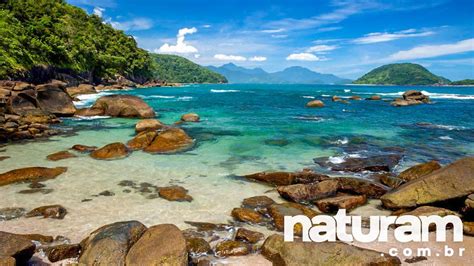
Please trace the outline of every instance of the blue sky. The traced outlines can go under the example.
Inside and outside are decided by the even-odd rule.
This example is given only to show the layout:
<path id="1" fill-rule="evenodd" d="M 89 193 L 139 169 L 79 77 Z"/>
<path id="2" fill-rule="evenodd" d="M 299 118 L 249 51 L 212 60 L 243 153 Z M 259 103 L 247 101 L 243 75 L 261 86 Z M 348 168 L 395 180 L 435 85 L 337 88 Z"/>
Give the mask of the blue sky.
<path id="1" fill-rule="evenodd" d="M 399 0 L 395 1 L 377 0 L 290 1 L 268 0 L 241 1 L 227 0 L 129 0 L 67 0 L 72 4 L 102 17 L 107 23 L 135 37 L 140 47 L 154 52 L 178 54 L 202 65 L 220 65 L 230 62 L 247 67 L 260 67 L 268 71 L 277 71 L 290 66 L 299 65 L 324 73 L 330 73 L 349 78 L 356 78 L 373 68 L 387 63 L 404 62 L 420 63 L 436 74 L 455 80 L 474 77 L 474 0 L 451 1 L 447 0 L 419 1 Z"/>

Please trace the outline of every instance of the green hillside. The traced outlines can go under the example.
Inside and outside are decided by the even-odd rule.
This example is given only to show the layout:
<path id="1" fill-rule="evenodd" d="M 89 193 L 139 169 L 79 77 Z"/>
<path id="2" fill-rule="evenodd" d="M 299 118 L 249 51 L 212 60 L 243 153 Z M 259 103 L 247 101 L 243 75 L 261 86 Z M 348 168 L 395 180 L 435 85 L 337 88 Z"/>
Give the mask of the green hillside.
<path id="1" fill-rule="evenodd" d="M 421 65 L 409 63 L 401 63 L 399 64 L 389 64 L 374 69 L 352 83 L 357 84 L 369 84 L 392 85 L 423 85 L 444 84 L 448 84 L 450 80 L 434 75 Z"/>
<path id="2" fill-rule="evenodd" d="M 225 77 L 206 68 L 194 63 L 188 59 L 174 55 L 152 54 L 152 57 L 155 64 L 153 72 L 153 75 L 159 79 L 169 82 L 188 83 L 226 83 L 227 81 Z"/>
<path id="3" fill-rule="evenodd" d="M 454 81 L 449 84 L 451 85 L 455 85 L 470 86 L 474 85 L 474 79 L 463 79 L 465 80 Z"/>

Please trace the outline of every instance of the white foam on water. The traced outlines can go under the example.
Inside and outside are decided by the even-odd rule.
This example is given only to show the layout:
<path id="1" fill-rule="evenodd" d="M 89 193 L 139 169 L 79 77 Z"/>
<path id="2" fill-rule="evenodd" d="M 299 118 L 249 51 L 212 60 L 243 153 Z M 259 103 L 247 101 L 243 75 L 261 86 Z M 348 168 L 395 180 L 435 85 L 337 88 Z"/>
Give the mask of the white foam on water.
<path id="1" fill-rule="evenodd" d="M 447 93 L 434 93 L 426 91 L 422 90 L 424 91 L 421 91 L 423 94 L 428 96 L 433 99 L 447 99 L 466 100 L 474 100 L 474 95 L 457 94 Z M 401 91 L 397 92 L 386 93 L 380 92 L 361 92 L 356 94 L 368 94 L 373 95 L 388 96 L 397 97 L 401 96 L 406 92 L 404 91 Z"/>
<path id="2" fill-rule="evenodd" d="M 349 93 L 347 92 L 351 92 L 351 90 L 349 89 L 344 89 L 344 92 Z"/>
<path id="3" fill-rule="evenodd" d="M 210 92 L 215 93 L 231 93 L 240 92 L 240 90 L 223 90 L 211 89 Z"/>
<path id="4" fill-rule="evenodd" d="M 439 138 L 439 139 L 446 140 L 453 140 L 451 137 L 447 136 L 442 136 L 440 137 Z"/>
<path id="5" fill-rule="evenodd" d="M 344 137 L 344 138 L 336 140 L 336 141 L 330 143 L 341 145 L 347 144 L 349 141 L 347 137 Z"/>
<path id="6" fill-rule="evenodd" d="M 104 91 L 94 94 L 84 94 L 75 96 L 75 98 L 79 99 L 79 101 L 75 101 L 73 102 L 76 107 L 79 108 L 89 107 L 91 105 L 100 97 L 102 96 L 114 94 L 115 93 L 111 92 Z"/>
<path id="7" fill-rule="evenodd" d="M 193 99 L 193 97 L 189 96 L 181 96 L 183 97 L 179 97 L 178 96 L 177 101 L 189 101 Z"/>
<path id="8" fill-rule="evenodd" d="M 345 162 L 345 156 L 330 156 L 328 159 L 329 162 L 335 164 L 340 164 L 344 162 Z"/>
<path id="9" fill-rule="evenodd" d="M 315 97 L 313 96 L 302 96 L 303 98 L 310 99 L 315 99 Z"/>
<path id="10" fill-rule="evenodd" d="M 143 98 L 154 98 L 167 99 L 171 99 L 176 98 L 176 96 L 172 96 L 158 95 L 149 95 L 151 96 L 146 96 Z"/>
<path id="11" fill-rule="evenodd" d="M 110 118 L 110 116 L 77 116 L 70 119 L 77 120 L 88 120 L 105 119 Z"/>

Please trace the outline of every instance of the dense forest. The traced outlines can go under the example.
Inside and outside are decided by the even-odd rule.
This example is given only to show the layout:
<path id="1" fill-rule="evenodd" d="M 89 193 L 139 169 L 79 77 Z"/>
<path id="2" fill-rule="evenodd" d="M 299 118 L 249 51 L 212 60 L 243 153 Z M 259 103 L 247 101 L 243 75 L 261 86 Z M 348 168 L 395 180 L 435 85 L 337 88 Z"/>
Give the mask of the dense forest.
<path id="1" fill-rule="evenodd" d="M 449 84 L 451 85 L 468 86 L 468 85 L 470 86 L 474 85 L 474 79 L 463 79 L 465 80 L 454 81 Z"/>
<path id="2" fill-rule="evenodd" d="M 154 76 L 161 80 L 164 80 L 168 82 L 191 83 L 226 83 L 227 81 L 225 77 L 206 68 L 194 63 L 187 59 L 179 56 L 174 55 L 152 54 L 152 56 L 154 63 L 153 72 Z"/>
<path id="3" fill-rule="evenodd" d="M 435 75 L 422 66 L 417 64 L 407 63 L 401 63 L 397 64 L 389 64 L 374 69 L 352 83 L 357 84 L 369 84 L 392 85 L 424 85 L 445 84 L 449 84 L 450 81 L 442 77 Z"/>

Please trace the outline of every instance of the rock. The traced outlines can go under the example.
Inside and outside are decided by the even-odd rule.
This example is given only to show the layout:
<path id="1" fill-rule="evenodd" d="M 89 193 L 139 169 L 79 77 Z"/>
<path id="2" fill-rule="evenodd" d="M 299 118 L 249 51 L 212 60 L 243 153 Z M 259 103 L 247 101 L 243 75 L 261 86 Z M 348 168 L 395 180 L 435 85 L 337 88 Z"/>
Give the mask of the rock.
<path id="1" fill-rule="evenodd" d="M 26 217 L 30 217 L 43 216 L 43 218 L 63 219 L 67 213 L 67 211 L 63 206 L 59 205 L 49 205 L 47 206 L 42 206 L 34 209 L 26 214 Z"/>
<path id="2" fill-rule="evenodd" d="M 91 152 L 96 150 L 98 148 L 95 146 L 89 146 L 78 144 L 77 144 L 73 146 L 72 147 L 71 149 L 76 151 L 83 152 Z"/>
<path id="3" fill-rule="evenodd" d="M 377 199 L 386 193 L 389 189 L 389 188 L 381 184 L 377 183 L 367 180 L 359 178 L 345 177 L 340 177 L 336 179 L 339 181 L 341 191 L 355 194 L 364 195 L 368 198 L 372 198 Z"/>
<path id="4" fill-rule="evenodd" d="M 67 171 L 66 167 L 47 168 L 45 167 L 27 167 L 29 168 L 24 168 L 12 170 L 8 172 L 0 174 L 0 186 L 6 185 L 19 182 L 30 182 L 34 181 L 36 182 L 55 178 L 61 174 Z"/>
<path id="5" fill-rule="evenodd" d="M 262 254 L 268 259 L 272 261 L 274 265 L 285 265 L 289 266 L 306 265 L 310 266 L 323 265 L 400 265 L 402 261 L 397 257 L 393 257 L 385 253 L 381 257 L 381 252 L 357 247 L 352 245 L 341 242 L 303 242 L 299 240 L 292 242 L 284 242 L 282 235 L 271 235 L 265 242 L 262 248 Z"/>
<path id="6" fill-rule="evenodd" d="M 208 253 L 211 249 L 211 248 L 208 242 L 202 238 L 198 237 L 192 237 L 190 238 L 186 238 L 186 248 L 187 252 L 193 255 L 197 255 L 204 254 Z"/>
<path id="7" fill-rule="evenodd" d="M 262 222 L 263 218 L 261 214 L 251 209 L 243 208 L 234 208 L 231 213 L 232 217 L 239 221 L 244 222 L 254 223 L 258 223 Z"/>
<path id="8" fill-rule="evenodd" d="M 203 222 L 199 222 L 185 221 L 185 223 L 197 228 L 198 231 L 202 232 L 202 231 L 206 232 L 211 231 L 227 231 L 232 226 L 225 224 L 218 224 Z"/>
<path id="9" fill-rule="evenodd" d="M 98 92 L 95 90 L 93 85 L 87 84 L 80 84 L 79 86 L 75 87 L 70 87 L 66 88 L 66 92 L 72 97 L 79 95 L 86 94 L 94 94 Z"/>
<path id="10" fill-rule="evenodd" d="M 162 187 L 158 190 L 159 196 L 169 201 L 181 201 L 179 202 L 186 201 L 190 202 L 194 199 L 189 195 L 187 193 L 189 192 L 184 187 L 178 186 L 174 185 L 176 186 Z"/>
<path id="11" fill-rule="evenodd" d="M 23 236 L 0 231 L 0 257 L 13 257 L 18 265 L 25 265 L 30 259 L 35 252 L 35 245 L 28 239 Z M 11 262 L 11 259 L 6 260 Z"/>
<path id="12" fill-rule="evenodd" d="M 311 218 L 319 214 L 318 212 L 310 208 L 300 204 L 288 202 L 289 203 L 275 204 L 271 205 L 268 209 L 269 214 L 272 218 L 274 223 L 277 230 L 282 231 L 284 230 L 284 216 L 306 215 Z M 295 234 L 300 235 L 302 231 L 301 224 L 295 224 Z"/>
<path id="13" fill-rule="evenodd" d="M 71 158 L 77 157 L 77 156 L 67 151 L 61 151 L 48 155 L 47 158 L 48 160 L 55 161 Z"/>
<path id="14" fill-rule="evenodd" d="M 155 117 L 155 113 L 151 107 L 142 99 L 136 96 L 128 95 L 107 95 L 99 98 L 91 108 L 91 109 L 96 110 L 101 110 L 103 115 L 115 117 L 124 117 L 151 118 Z"/>
<path id="15" fill-rule="evenodd" d="M 427 260 L 429 258 L 422 256 L 413 256 L 415 257 L 408 258 L 403 261 L 410 264 L 412 263 L 415 263 Z"/>
<path id="16" fill-rule="evenodd" d="M 470 194 L 470 196 L 469 194 L 465 200 L 465 204 L 464 209 L 465 212 L 474 210 L 474 194 Z M 2 219 L 0 218 L 0 221 Z M 1 215 L 0 213 L 0 215 L 1 218 Z M 1 211 L 0 212 L 1 213 Z"/>
<path id="17" fill-rule="evenodd" d="M 430 206 L 423 206 L 419 207 L 414 210 L 402 213 L 400 216 L 408 215 L 417 216 L 429 216 L 434 215 L 442 217 L 449 215 L 451 215 L 460 216 L 457 213 L 447 209 L 443 208 L 436 207 Z M 435 231 L 436 229 L 436 225 L 434 224 L 430 224 L 428 228 L 430 232 L 431 231 Z"/>
<path id="18" fill-rule="evenodd" d="M 117 143 L 112 143 L 104 146 L 90 153 L 90 156 L 95 159 L 107 160 L 111 160 L 124 158 L 128 156 L 129 152 L 128 148 L 122 143 L 116 142 Z"/>
<path id="19" fill-rule="evenodd" d="M 38 106 L 38 105 L 34 91 L 30 92 L 32 93 L 24 93 L 24 92 L 12 95 L 8 100 L 7 103 L 7 109 L 9 113 L 17 115 L 25 115 L 31 112 L 39 111 Z"/>
<path id="20" fill-rule="evenodd" d="M 339 183 L 338 180 L 331 179 L 333 180 L 325 180 L 317 183 L 309 184 L 297 184 L 285 186 L 278 186 L 277 190 L 281 197 L 291 201 L 298 202 L 315 200 L 323 198 L 330 196 L 335 195 L 339 187 Z"/>
<path id="21" fill-rule="evenodd" d="M 463 231 L 465 235 L 474 236 L 474 222 L 463 222 Z"/>
<path id="22" fill-rule="evenodd" d="M 127 142 L 127 147 L 132 150 L 141 150 L 149 146 L 153 141 L 154 140 L 158 133 L 155 131 L 144 131 L 137 134 L 133 139 Z"/>
<path id="23" fill-rule="evenodd" d="M 0 265 L 5 266 L 13 266 L 17 265 L 16 262 L 15 258 L 11 257 L 6 257 L 0 256 Z"/>
<path id="24" fill-rule="evenodd" d="M 436 161 L 430 161 L 430 162 L 419 164 L 411 167 L 405 170 L 398 175 L 398 178 L 402 179 L 406 181 L 410 181 L 429 174 L 441 168 L 441 165 Z"/>
<path id="25" fill-rule="evenodd" d="M 355 208 L 366 204 L 367 200 L 366 195 L 359 195 L 355 196 L 351 195 L 344 195 L 318 200 L 314 203 L 320 210 L 326 213 L 331 213 L 336 212 L 340 209 L 346 209 L 348 212 Z"/>
<path id="26" fill-rule="evenodd" d="M 267 183 L 273 185 L 282 186 L 301 183 L 311 183 L 325 180 L 329 179 L 329 176 L 309 171 L 304 171 L 300 172 L 294 172 L 296 173 L 288 172 L 262 172 L 243 176 L 246 177 L 245 178 L 261 182 Z"/>
<path id="27" fill-rule="evenodd" d="M 306 107 L 315 108 L 320 108 L 325 106 L 323 102 L 320 100 L 313 100 L 309 102 L 306 105 Z"/>
<path id="28" fill-rule="evenodd" d="M 36 87 L 38 105 L 41 109 L 47 112 L 54 114 L 58 116 L 72 116 L 75 114 L 76 110 L 71 97 L 65 92 L 60 88 L 54 85 L 48 84 L 44 84 Z"/>
<path id="29" fill-rule="evenodd" d="M 246 255 L 250 253 L 250 250 L 247 244 L 237 241 L 227 240 L 221 242 L 217 244 L 216 249 L 216 255 L 219 256 L 223 257 L 232 256 L 241 256 Z"/>
<path id="30" fill-rule="evenodd" d="M 418 105 L 423 103 L 422 101 L 414 100 L 407 100 L 399 98 L 397 98 L 389 104 L 392 106 L 399 107 L 405 106 Z"/>
<path id="31" fill-rule="evenodd" d="M 377 176 L 380 182 L 385 185 L 391 188 L 396 188 L 403 184 L 405 181 L 402 179 L 392 176 L 389 174 L 381 174 Z"/>
<path id="32" fill-rule="evenodd" d="M 349 99 L 354 100 L 361 100 L 361 97 L 356 95 L 352 96 L 351 95 Z"/>
<path id="33" fill-rule="evenodd" d="M 378 95 L 374 95 L 370 97 L 365 100 L 381 100 L 381 97 Z"/>
<path id="34" fill-rule="evenodd" d="M 420 101 L 424 103 L 428 103 L 430 101 L 428 96 L 424 95 L 421 91 L 411 90 L 407 90 L 403 95 L 403 99 L 409 101 L 411 100 L 416 101 Z"/>
<path id="35" fill-rule="evenodd" d="M 0 221 L 6 221 L 18 218 L 23 216 L 26 214 L 26 210 L 23 208 L 3 208 L 1 209 L 0 210 Z"/>
<path id="36" fill-rule="evenodd" d="M 343 100 L 338 96 L 332 96 L 332 101 L 334 102 Z"/>
<path id="37" fill-rule="evenodd" d="M 0 156 L 0 161 L 1 161 L 11 158 L 10 156 Z"/>
<path id="38" fill-rule="evenodd" d="M 271 205 L 275 203 L 276 202 L 272 199 L 266 196 L 256 196 L 252 197 L 244 199 L 242 203 L 243 207 L 252 208 L 266 208 Z"/>
<path id="39" fill-rule="evenodd" d="M 345 161 L 339 164 L 333 164 L 329 163 L 326 165 L 330 166 L 332 171 L 355 172 L 370 171 L 374 172 L 378 172 L 382 171 L 389 172 L 399 163 L 403 156 L 396 154 L 389 154 L 387 155 L 378 155 L 365 158 L 346 158 Z M 319 161 L 315 161 L 316 163 L 320 163 Z"/>
<path id="40" fill-rule="evenodd" d="M 141 223 L 137 221 L 127 221 L 125 222 L 119 222 L 103 226 L 93 232 L 85 239 L 80 243 L 82 250 L 79 260 L 79 264 L 84 265 L 125 265 L 126 257 L 130 249 L 140 238 L 147 228 Z M 174 241 L 173 239 L 169 239 L 170 243 Z"/>
<path id="41" fill-rule="evenodd" d="M 383 205 L 388 208 L 405 208 L 414 207 L 461 197 L 474 193 L 474 157 L 466 157 L 451 164 L 432 173 L 411 181 L 387 193 L 381 197 Z"/>
<path id="42" fill-rule="evenodd" d="M 164 127 L 164 126 L 159 120 L 155 119 L 143 119 L 138 122 L 135 127 L 135 130 L 137 133 L 145 131 L 152 131 L 160 129 Z"/>
<path id="43" fill-rule="evenodd" d="M 60 244 L 62 245 L 58 245 L 47 248 L 45 252 L 47 255 L 49 261 L 51 262 L 55 262 L 71 258 L 75 258 L 79 257 L 81 250 L 81 246 L 78 244 Z"/>
<path id="44" fill-rule="evenodd" d="M 81 117 L 94 116 L 101 116 L 105 115 L 103 110 L 101 109 L 86 108 L 82 108 L 77 110 L 74 115 L 77 116 Z"/>
<path id="45" fill-rule="evenodd" d="M 31 189 L 21 190 L 16 193 L 23 194 L 30 194 L 37 193 L 48 194 L 54 191 L 52 190 L 54 189 L 37 188 L 33 188 L 35 189 Z"/>
<path id="46" fill-rule="evenodd" d="M 258 242 L 264 238 L 264 234 L 259 232 L 252 231 L 244 228 L 239 228 L 236 233 L 235 238 L 235 240 L 239 241 L 243 241 L 254 244 Z"/>
<path id="47" fill-rule="evenodd" d="M 168 128 L 158 134 L 150 145 L 144 149 L 145 152 L 154 153 L 174 153 L 186 150 L 190 148 L 194 145 L 194 140 L 186 134 L 184 130 L 177 128 Z"/>
<path id="48" fill-rule="evenodd" d="M 198 114 L 194 113 L 190 113 L 182 115 L 180 120 L 184 122 L 199 122 L 200 120 L 200 118 Z"/>
<path id="49" fill-rule="evenodd" d="M 114 196 L 115 194 L 116 193 L 106 190 L 101 192 L 97 195 L 104 196 Z"/>
<path id="50" fill-rule="evenodd" d="M 34 86 L 31 84 L 24 82 L 19 81 L 17 82 L 16 82 L 13 88 L 13 91 L 19 91 L 30 90 L 34 89 Z"/>
<path id="51" fill-rule="evenodd" d="M 162 224 L 148 228 L 142 236 L 131 248 L 126 257 L 126 265 L 179 265 L 186 266 L 188 262 L 188 259 L 185 239 L 182 233 L 175 225 L 169 224 Z"/>
<path id="52" fill-rule="evenodd" d="M 52 236 L 48 236 L 39 234 L 22 234 L 20 235 L 32 241 L 40 242 L 40 243 L 44 245 L 44 244 L 51 243 L 55 240 L 54 239 Z"/>

